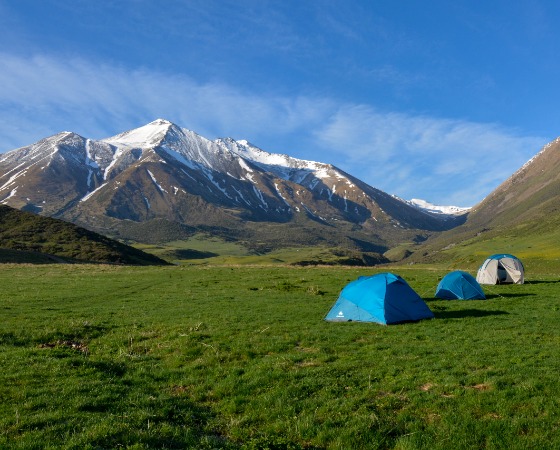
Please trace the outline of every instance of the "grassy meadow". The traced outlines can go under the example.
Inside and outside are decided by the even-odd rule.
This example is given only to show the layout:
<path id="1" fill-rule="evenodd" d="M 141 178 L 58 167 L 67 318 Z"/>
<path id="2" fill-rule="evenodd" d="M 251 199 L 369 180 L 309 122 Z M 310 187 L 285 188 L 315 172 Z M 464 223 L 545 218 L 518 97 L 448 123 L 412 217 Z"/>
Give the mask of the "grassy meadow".
<path id="1" fill-rule="evenodd" d="M 307 247 L 288 247 L 278 248 L 262 252 L 251 250 L 236 242 L 229 242 L 222 239 L 201 234 L 197 234 L 183 241 L 174 241 L 163 244 L 133 244 L 139 249 L 175 264 L 202 265 L 300 265 L 364 265 L 366 252 L 346 250 L 336 247 L 311 246 Z M 370 262 L 365 266 L 370 266 L 374 264 Z"/>
<path id="2" fill-rule="evenodd" d="M 488 301 L 447 301 L 433 299 L 435 288 L 446 268 L 416 266 L 380 268 L 257 266 L 213 266 L 135 267 L 80 265 L 0 265 L 0 448 L 27 449 L 57 448 L 74 449 L 152 448 L 233 449 L 495 449 L 560 448 L 560 282 L 554 271 L 527 272 L 528 284 L 484 287 Z M 434 320 L 391 326 L 360 323 L 328 323 L 322 320 L 347 282 L 382 270 L 400 274 L 424 298 L 436 316 Z"/>

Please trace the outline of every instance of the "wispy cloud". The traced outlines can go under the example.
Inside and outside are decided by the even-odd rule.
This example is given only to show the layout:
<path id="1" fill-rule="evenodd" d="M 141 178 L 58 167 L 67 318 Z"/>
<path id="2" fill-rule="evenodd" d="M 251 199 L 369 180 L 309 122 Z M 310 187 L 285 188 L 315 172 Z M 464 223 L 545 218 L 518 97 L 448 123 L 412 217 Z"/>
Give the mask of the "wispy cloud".
<path id="1" fill-rule="evenodd" d="M 524 135 L 496 124 L 485 124 L 380 111 L 370 105 L 347 104 L 328 98 L 317 98 L 300 94 L 289 97 L 249 92 L 224 84 L 198 82 L 186 76 L 153 71 L 147 68 L 131 69 L 106 63 L 95 63 L 81 59 L 65 60 L 51 56 L 20 57 L 0 53 L 3 64 L 0 80 L 0 151 L 10 150 L 63 130 L 71 130 L 91 138 L 103 138 L 163 117 L 210 138 L 230 136 L 247 139 L 266 150 L 279 151 L 303 158 L 333 163 L 378 188 L 405 198 L 423 197 L 430 201 L 470 205 L 480 200 L 538 151 L 547 139 Z"/>
<path id="2" fill-rule="evenodd" d="M 524 136 L 515 131 L 496 124 L 485 124 L 421 116 L 413 116 L 401 113 L 383 113 L 369 106 L 359 105 L 341 107 L 316 135 L 325 150 L 329 150 L 341 164 L 356 168 L 355 174 L 369 180 L 375 186 L 384 186 L 384 190 L 408 198 L 423 192 L 430 192 L 438 198 L 427 200 L 459 203 L 466 206 L 474 204 L 490 192 L 539 150 L 549 139 L 536 136 Z"/>
<path id="3" fill-rule="evenodd" d="M 31 127 L 26 136 L 9 124 L 19 123 L 38 124 L 38 133 L 43 133 L 49 128 L 51 133 L 67 129 L 103 138 L 107 133 L 120 132 L 123 128 L 139 126 L 158 117 L 165 117 L 209 137 L 231 135 L 243 137 L 290 133 L 312 121 L 318 121 L 317 115 L 323 116 L 325 101 L 313 101 L 304 97 L 287 98 L 267 96 L 260 97 L 219 83 L 198 83 L 186 76 L 161 73 L 142 68 L 135 71 L 104 63 L 96 64 L 79 59 L 65 60 L 44 56 L 25 58 L 2 54 L 3 69 L 0 73 L 0 131 L 2 150 L 8 150 L 12 144 L 22 145 L 39 136 Z"/>
<path id="4" fill-rule="evenodd" d="M 23 145 L 40 137 L 46 132 L 53 133 L 70 129 L 74 131 L 100 137 L 144 124 L 158 117 L 165 117 L 202 134 L 221 136 L 225 133 L 238 135 L 242 133 L 261 135 L 263 130 L 273 133 L 290 132 L 284 128 L 298 127 L 298 117 L 308 117 L 314 114 L 304 111 L 309 107 L 304 99 L 262 98 L 215 83 L 200 84 L 187 77 L 154 72 L 146 69 L 129 70 L 122 67 L 105 64 L 93 64 L 80 59 L 64 60 L 43 56 L 23 58 L 2 54 L 3 69 L 0 73 L 0 131 L 2 150 L 6 150 L 15 145 Z M 28 132 L 22 133 L 18 123 L 28 123 Z"/>

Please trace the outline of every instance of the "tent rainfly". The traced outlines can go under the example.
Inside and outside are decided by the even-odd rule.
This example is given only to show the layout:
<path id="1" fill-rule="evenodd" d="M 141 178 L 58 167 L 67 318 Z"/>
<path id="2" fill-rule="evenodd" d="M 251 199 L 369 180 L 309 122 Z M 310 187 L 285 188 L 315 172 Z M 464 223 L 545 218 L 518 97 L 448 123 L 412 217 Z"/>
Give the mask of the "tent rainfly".
<path id="1" fill-rule="evenodd" d="M 524 267 L 521 261 L 516 256 L 509 254 L 496 254 L 487 258 L 478 271 L 476 279 L 480 284 L 503 284 L 507 283 L 520 284 L 524 284 Z"/>
<path id="2" fill-rule="evenodd" d="M 480 285 L 473 276 L 466 272 L 462 271 L 454 271 L 447 274 L 438 284 L 435 295 L 437 298 L 450 300 L 455 299 L 469 300 L 480 299 L 486 299 L 485 295 Z"/>
<path id="3" fill-rule="evenodd" d="M 325 318 L 328 321 L 350 321 L 373 322 L 385 325 L 434 318 L 434 314 L 416 292 L 400 276 L 389 273 L 381 273 L 371 276 L 361 277 L 345 286 L 341 292 L 338 299 Z"/>

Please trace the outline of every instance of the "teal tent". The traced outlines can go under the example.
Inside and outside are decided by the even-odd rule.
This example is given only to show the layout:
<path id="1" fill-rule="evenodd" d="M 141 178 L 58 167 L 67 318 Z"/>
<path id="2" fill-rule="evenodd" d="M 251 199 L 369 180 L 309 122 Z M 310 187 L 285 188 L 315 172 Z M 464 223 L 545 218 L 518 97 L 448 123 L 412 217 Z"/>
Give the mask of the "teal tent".
<path id="1" fill-rule="evenodd" d="M 480 285 L 473 276 L 466 272 L 462 271 L 454 271 L 449 273 L 441 280 L 436 289 L 435 297 L 442 299 L 463 299 L 467 300 L 480 299 L 486 299 L 485 295 Z"/>
<path id="2" fill-rule="evenodd" d="M 385 325 L 431 318 L 435 317 L 422 299 L 400 276 L 389 273 L 382 273 L 371 276 L 361 277 L 345 286 L 338 299 L 325 318 L 328 321 L 350 321 L 373 322 Z"/>

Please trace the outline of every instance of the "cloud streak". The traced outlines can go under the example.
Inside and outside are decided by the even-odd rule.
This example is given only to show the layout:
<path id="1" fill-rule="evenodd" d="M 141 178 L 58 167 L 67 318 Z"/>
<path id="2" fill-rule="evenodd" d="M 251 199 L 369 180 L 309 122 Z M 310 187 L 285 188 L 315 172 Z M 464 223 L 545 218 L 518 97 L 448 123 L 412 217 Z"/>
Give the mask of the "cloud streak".
<path id="1" fill-rule="evenodd" d="M 525 136 L 497 124 L 485 124 L 396 113 L 382 113 L 369 106 L 360 105 L 356 106 L 342 106 L 316 136 L 324 148 L 334 152 L 334 158 L 358 169 L 354 173 L 359 177 L 370 180 L 374 186 L 382 184 L 389 187 L 388 192 L 408 198 L 416 192 L 431 192 L 439 199 L 464 205 L 471 205 L 479 201 L 537 152 L 548 140 L 542 137 Z"/>
<path id="2" fill-rule="evenodd" d="M 4 65 L 0 76 L 0 151 L 10 150 L 63 130 L 74 131 L 88 137 L 103 138 L 163 117 L 210 138 L 230 136 L 247 139 L 266 150 L 286 153 L 303 158 L 333 163 L 377 188 L 405 198 L 422 197 L 433 202 L 471 205 L 480 200 L 538 151 L 548 139 L 523 135 L 499 125 L 380 111 L 373 106 L 344 103 L 331 98 L 320 98 L 299 94 L 289 97 L 267 93 L 257 94 L 219 83 L 200 83 L 187 76 L 159 72 L 144 68 L 130 69 L 106 62 L 96 63 L 77 58 L 67 60 L 46 54 L 27 58 L 0 53 Z"/>
<path id="3" fill-rule="evenodd" d="M 186 76 L 162 73 L 143 68 L 132 70 L 105 63 L 96 64 L 80 59 L 65 60 L 44 56 L 25 58 L 2 54 L 4 70 L 0 72 L 0 82 L 4 88 L 0 92 L 0 120 L 5 123 L 0 131 L 5 151 L 7 142 L 21 141 L 21 145 L 29 143 L 29 137 L 10 134 L 8 122 L 41 123 L 47 118 L 52 134 L 69 128 L 102 137 L 107 133 L 120 132 L 123 128 L 141 126 L 157 117 L 165 117 L 202 134 L 213 136 L 245 133 L 249 136 L 269 134 L 277 135 L 291 133 L 323 118 L 327 101 L 297 97 L 289 98 L 269 96 L 258 96 L 218 83 L 199 83 Z M 40 126 L 41 132 L 48 127 Z"/>

